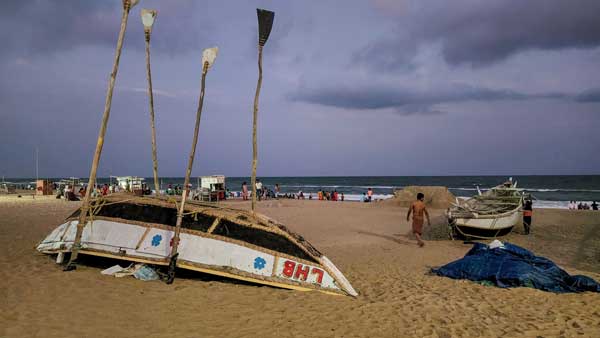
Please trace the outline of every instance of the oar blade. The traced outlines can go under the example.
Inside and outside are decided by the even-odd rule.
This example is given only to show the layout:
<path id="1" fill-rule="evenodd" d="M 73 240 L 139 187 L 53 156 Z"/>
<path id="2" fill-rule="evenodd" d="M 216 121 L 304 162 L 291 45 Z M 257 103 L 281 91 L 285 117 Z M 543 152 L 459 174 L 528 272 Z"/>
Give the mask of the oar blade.
<path id="1" fill-rule="evenodd" d="M 259 28 L 259 45 L 264 46 L 269 37 L 272 27 L 275 13 L 271 11 L 257 8 L 257 12 Z"/>

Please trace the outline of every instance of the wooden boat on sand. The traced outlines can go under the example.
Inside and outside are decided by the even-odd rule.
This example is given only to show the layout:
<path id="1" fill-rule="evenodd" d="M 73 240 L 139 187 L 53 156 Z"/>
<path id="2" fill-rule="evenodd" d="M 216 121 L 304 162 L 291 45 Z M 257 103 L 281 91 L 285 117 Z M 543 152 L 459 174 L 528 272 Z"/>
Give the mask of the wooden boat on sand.
<path id="1" fill-rule="evenodd" d="M 516 188 L 517 182 L 512 183 L 512 179 L 504 183 L 463 201 L 459 201 L 450 208 L 447 213 L 448 221 L 451 231 L 452 236 L 459 236 L 486 239 L 500 237 L 509 234 L 515 225 L 519 223 L 522 219 L 522 210 L 524 195 Z"/>
<path id="2" fill-rule="evenodd" d="M 265 216 L 218 205 L 193 201 L 186 201 L 178 252 L 177 267 L 256 283 L 297 290 L 318 290 L 326 293 L 358 296 L 356 292 L 345 277 L 328 258 L 323 255 L 302 237 L 290 231 L 283 225 Z M 178 211 L 176 199 L 164 197 L 140 197 L 123 194 L 114 194 L 92 200 L 89 214 L 83 231 L 79 253 L 164 266 L 168 266 Z M 74 242 L 80 208 L 38 244 L 37 250 L 46 254 L 70 253 Z"/>

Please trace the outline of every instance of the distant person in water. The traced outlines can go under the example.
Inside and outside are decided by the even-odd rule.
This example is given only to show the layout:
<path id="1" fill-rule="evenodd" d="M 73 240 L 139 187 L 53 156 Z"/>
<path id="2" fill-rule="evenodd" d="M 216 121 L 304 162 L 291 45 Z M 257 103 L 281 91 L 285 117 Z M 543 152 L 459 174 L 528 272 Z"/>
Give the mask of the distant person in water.
<path id="1" fill-rule="evenodd" d="M 372 201 L 373 193 L 373 192 L 372 188 L 368 188 L 367 193 L 367 195 L 370 203 Z"/>
<path id="2" fill-rule="evenodd" d="M 280 187 L 278 183 L 276 184 L 275 185 L 275 198 L 278 199 L 280 194 Z"/>
<path id="3" fill-rule="evenodd" d="M 417 201 L 413 202 L 408 211 L 406 219 L 410 222 L 410 217 L 412 213 L 412 230 L 417 240 L 418 245 L 422 248 L 425 244 L 421 238 L 424 222 L 424 214 L 426 217 L 428 226 L 431 226 L 430 219 L 426 206 L 424 202 L 424 193 L 417 193 Z"/>
<path id="4" fill-rule="evenodd" d="M 595 200 L 594 202 L 593 200 L 593 203 L 591 205 L 592 210 L 598 210 L 598 205 Z"/>
<path id="5" fill-rule="evenodd" d="M 532 206 L 532 201 L 528 199 L 523 207 L 523 223 L 525 234 L 528 235 L 530 234 L 530 230 L 532 222 L 532 217 L 533 213 Z"/>
<path id="6" fill-rule="evenodd" d="M 343 202 L 345 198 L 343 191 L 341 194 L 341 201 Z"/>

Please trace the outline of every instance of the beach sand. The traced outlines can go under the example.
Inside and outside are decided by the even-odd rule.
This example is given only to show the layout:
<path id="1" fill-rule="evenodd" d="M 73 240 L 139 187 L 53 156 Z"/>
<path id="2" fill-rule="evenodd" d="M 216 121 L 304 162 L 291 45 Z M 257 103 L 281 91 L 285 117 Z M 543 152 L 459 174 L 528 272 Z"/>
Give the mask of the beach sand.
<path id="1" fill-rule="evenodd" d="M 445 264 L 463 256 L 472 247 L 460 241 L 439 240 L 427 242 L 421 249 L 406 235 L 410 228 L 405 219 L 406 209 L 377 203 L 373 204 L 308 201 L 272 200 L 259 203 L 259 211 L 282 222 L 305 237 L 340 268 L 360 294 L 358 298 L 286 290 L 229 281 L 201 274 L 181 271 L 172 286 L 157 282 L 144 282 L 131 278 L 116 278 L 101 275 L 99 271 L 117 262 L 83 256 L 82 263 L 75 272 L 63 272 L 52 257 L 36 252 L 34 246 L 78 206 L 78 202 L 67 202 L 49 197 L 32 199 L 0 196 L 0 243 L 4 253 L 0 259 L 0 337 L 305 337 L 600 337 L 600 294 L 555 294 L 528 288 L 503 289 L 427 275 L 428 268 Z M 532 237 L 513 232 L 507 239 L 554 260 L 570 273 L 583 273 L 600 281 L 600 214 L 591 211 L 535 210 Z M 431 210 L 435 222 L 443 221 L 442 210 Z M 233 206 L 248 207 L 248 203 L 232 202 Z"/>

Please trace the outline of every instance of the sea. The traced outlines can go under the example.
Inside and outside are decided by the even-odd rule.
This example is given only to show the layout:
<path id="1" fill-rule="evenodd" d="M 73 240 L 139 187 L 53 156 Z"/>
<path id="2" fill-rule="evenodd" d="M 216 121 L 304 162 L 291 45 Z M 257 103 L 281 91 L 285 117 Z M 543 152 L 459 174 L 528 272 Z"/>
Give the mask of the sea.
<path id="1" fill-rule="evenodd" d="M 306 198 L 312 193 L 315 199 L 319 190 L 343 192 L 347 201 L 358 201 L 368 188 L 373 188 L 375 199 L 385 199 L 393 197 L 394 190 L 413 185 L 420 186 L 445 186 L 455 195 L 460 198 L 465 198 L 477 194 L 477 188 L 483 191 L 506 181 L 510 176 L 342 176 L 338 177 L 259 177 L 264 186 L 274 190 L 275 184 L 279 184 L 282 193 L 297 193 L 302 191 Z M 600 175 L 547 175 L 545 176 L 512 176 L 512 178 L 524 192 L 532 194 L 535 198 L 534 206 L 540 208 L 567 208 L 569 201 L 575 201 L 591 204 L 592 201 L 600 201 Z M 234 193 L 241 190 L 241 186 L 244 181 L 250 184 L 250 177 L 226 177 L 226 188 Z M 184 178 L 180 177 L 161 177 L 161 189 L 166 189 L 168 184 L 177 185 L 183 185 Z M 34 179 L 7 179 L 6 181 L 26 183 Z M 99 178 L 98 183 L 109 183 L 111 178 Z M 145 181 L 152 187 L 153 178 L 147 177 Z M 198 184 L 195 176 L 191 181 L 194 187 Z M 61 178 L 54 178 L 55 182 Z"/>

